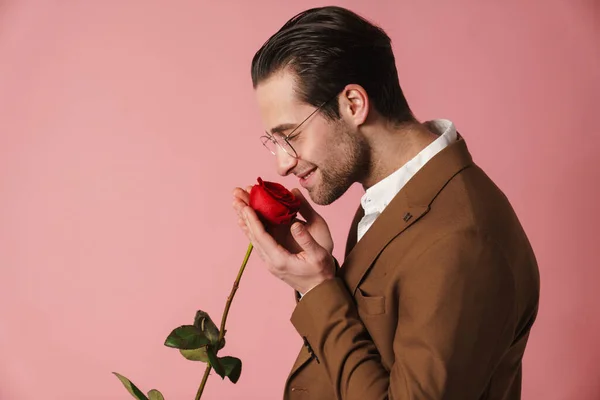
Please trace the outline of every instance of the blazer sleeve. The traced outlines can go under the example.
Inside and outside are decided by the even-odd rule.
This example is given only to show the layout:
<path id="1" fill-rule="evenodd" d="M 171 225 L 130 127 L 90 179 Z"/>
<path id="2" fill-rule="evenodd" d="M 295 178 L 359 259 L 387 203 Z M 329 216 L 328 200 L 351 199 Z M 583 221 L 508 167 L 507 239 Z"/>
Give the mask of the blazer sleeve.
<path id="1" fill-rule="evenodd" d="M 299 334 L 304 337 L 318 361 L 325 369 L 332 383 L 336 399 L 350 400 L 449 399 L 474 400 L 479 398 L 487 384 L 495 366 L 513 340 L 516 323 L 515 289 L 510 269 L 503 254 L 496 245 L 478 233 L 465 232 L 451 234 L 438 240 L 425 250 L 394 284 L 398 286 L 399 299 L 385 299 L 398 302 L 393 348 L 395 360 L 389 371 L 382 365 L 380 356 L 357 312 L 356 304 L 349 290 L 340 278 L 329 280 L 312 289 L 295 308 L 291 320 Z"/>

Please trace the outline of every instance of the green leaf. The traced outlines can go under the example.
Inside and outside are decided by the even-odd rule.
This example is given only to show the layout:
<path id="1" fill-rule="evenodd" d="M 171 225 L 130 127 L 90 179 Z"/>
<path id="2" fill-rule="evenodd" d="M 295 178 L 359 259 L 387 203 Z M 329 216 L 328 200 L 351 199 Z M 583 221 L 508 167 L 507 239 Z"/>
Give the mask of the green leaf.
<path id="1" fill-rule="evenodd" d="M 225 378 L 225 370 L 224 368 L 221 364 L 218 357 L 217 356 L 214 349 L 210 346 L 207 346 L 206 349 L 210 364 L 218 375 L 223 379 Z"/>
<path id="2" fill-rule="evenodd" d="M 224 356 L 226 357 L 218 358 L 225 371 L 225 375 L 229 378 L 231 382 L 235 384 L 238 380 L 241 374 L 242 365 L 242 361 L 237 358 L 229 356 Z"/>
<path id="3" fill-rule="evenodd" d="M 123 376 L 115 372 L 112 373 L 118 378 L 133 397 L 139 400 L 149 400 L 144 394 L 144 393 L 139 390 L 130 380 Z"/>
<path id="4" fill-rule="evenodd" d="M 208 362 L 208 356 L 206 351 L 206 347 L 205 346 L 197 349 L 192 349 L 188 350 L 182 349 L 179 350 L 183 357 L 191 361 L 195 361 Z"/>
<path id="5" fill-rule="evenodd" d="M 181 349 L 196 349 L 206 345 L 211 342 L 200 329 L 193 325 L 183 325 L 173 330 L 167 338 L 164 344 L 169 347 Z"/>
<path id="6" fill-rule="evenodd" d="M 194 325 L 200 329 L 210 341 L 213 346 L 216 346 L 218 341 L 219 335 L 219 330 L 208 314 L 201 310 L 197 310 L 194 321 Z M 224 342 L 219 346 L 219 350 L 224 346 Z"/>
<path id="7" fill-rule="evenodd" d="M 148 392 L 148 394 L 149 400 L 164 400 L 164 396 L 158 390 L 154 389 Z"/>

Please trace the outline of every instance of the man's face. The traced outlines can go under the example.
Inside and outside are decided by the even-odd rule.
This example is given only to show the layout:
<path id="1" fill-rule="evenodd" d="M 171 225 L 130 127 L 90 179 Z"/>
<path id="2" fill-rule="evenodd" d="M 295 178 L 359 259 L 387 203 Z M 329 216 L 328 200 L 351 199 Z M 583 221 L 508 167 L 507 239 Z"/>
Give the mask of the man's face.
<path id="1" fill-rule="evenodd" d="M 358 133 L 350 124 L 345 123 L 343 118 L 337 121 L 327 120 L 320 112 L 316 112 L 294 132 L 290 143 L 297 152 L 296 159 L 277 146 L 276 151 L 277 172 L 284 177 L 291 173 L 299 177 L 299 182 L 308 192 L 314 203 L 322 205 L 330 204 L 344 194 L 349 187 L 366 173 L 368 162 L 367 146 Z M 303 103 L 298 100 L 294 91 L 294 76 L 287 71 L 275 74 L 257 87 L 256 94 L 262 119 L 269 136 L 278 135 L 287 136 L 315 110 L 313 106 Z"/>

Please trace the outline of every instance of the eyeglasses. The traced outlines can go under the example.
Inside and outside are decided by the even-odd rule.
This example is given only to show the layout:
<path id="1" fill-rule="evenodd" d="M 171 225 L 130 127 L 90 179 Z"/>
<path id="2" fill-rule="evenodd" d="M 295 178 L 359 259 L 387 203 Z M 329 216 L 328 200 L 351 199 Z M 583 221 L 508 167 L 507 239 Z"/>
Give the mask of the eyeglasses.
<path id="1" fill-rule="evenodd" d="M 295 133 L 298 129 L 316 113 L 321 110 L 324 106 L 337 96 L 337 93 L 336 95 L 324 102 L 318 107 L 306 118 L 287 135 L 279 133 L 275 133 L 272 135 L 267 134 L 260 137 L 262 143 L 273 155 L 277 155 L 277 146 L 284 150 L 288 155 L 294 158 L 298 158 L 298 154 L 290 143 L 291 140 L 298 136 L 302 132 Z"/>

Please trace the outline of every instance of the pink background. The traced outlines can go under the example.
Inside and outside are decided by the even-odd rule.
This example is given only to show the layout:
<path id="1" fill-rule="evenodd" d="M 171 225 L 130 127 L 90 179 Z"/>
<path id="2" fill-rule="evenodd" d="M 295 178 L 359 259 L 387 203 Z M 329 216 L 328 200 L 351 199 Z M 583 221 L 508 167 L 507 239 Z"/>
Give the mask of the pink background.
<path id="1" fill-rule="evenodd" d="M 249 76 L 251 58 L 262 43 L 295 13 L 323 2 L 298 0 L 291 5 L 278 1 L 49 1 L 0 1 L 0 399 L 126 399 L 130 397 L 110 371 L 126 374 L 145 391 L 157 387 L 170 399 L 192 399 L 205 365 L 187 361 L 161 344 L 172 327 L 191 322 L 196 309 L 203 308 L 218 320 L 247 245 L 230 207 L 233 186 L 253 184 L 258 176 L 294 187 L 296 180 L 276 176 L 273 161 L 257 140 L 262 130 Z M 465 137 L 476 160 L 508 195 L 529 234 L 539 260 L 542 280 L 541 310 L 525 358 L 524 399 L 600 399 L 600 305 L 598 290 L 599 167 L 600 136 L 596 120 L 600 104 L 600 4 L 597 0 L 495 1 L 379 1 L 377 5 L 358 0 L 338 2 L 381 24 L 393 38 L 402 85 L 419 118 L 451 118 Z M 294 305 L 292 291 L 266 272 L 253 256 L 234 302 L 228 324 L 228 345 L 223 352 L 243 358 L 244 370 L 237 386 L 214 375 L 208 382 L 205 399 L 279 399 L 289 369 L 301 342 L 288 320 Z M 347 229 L 362 190 L 355 186 L 339 202 L 321 210 L 331 225 L 340 259 Z"/>

